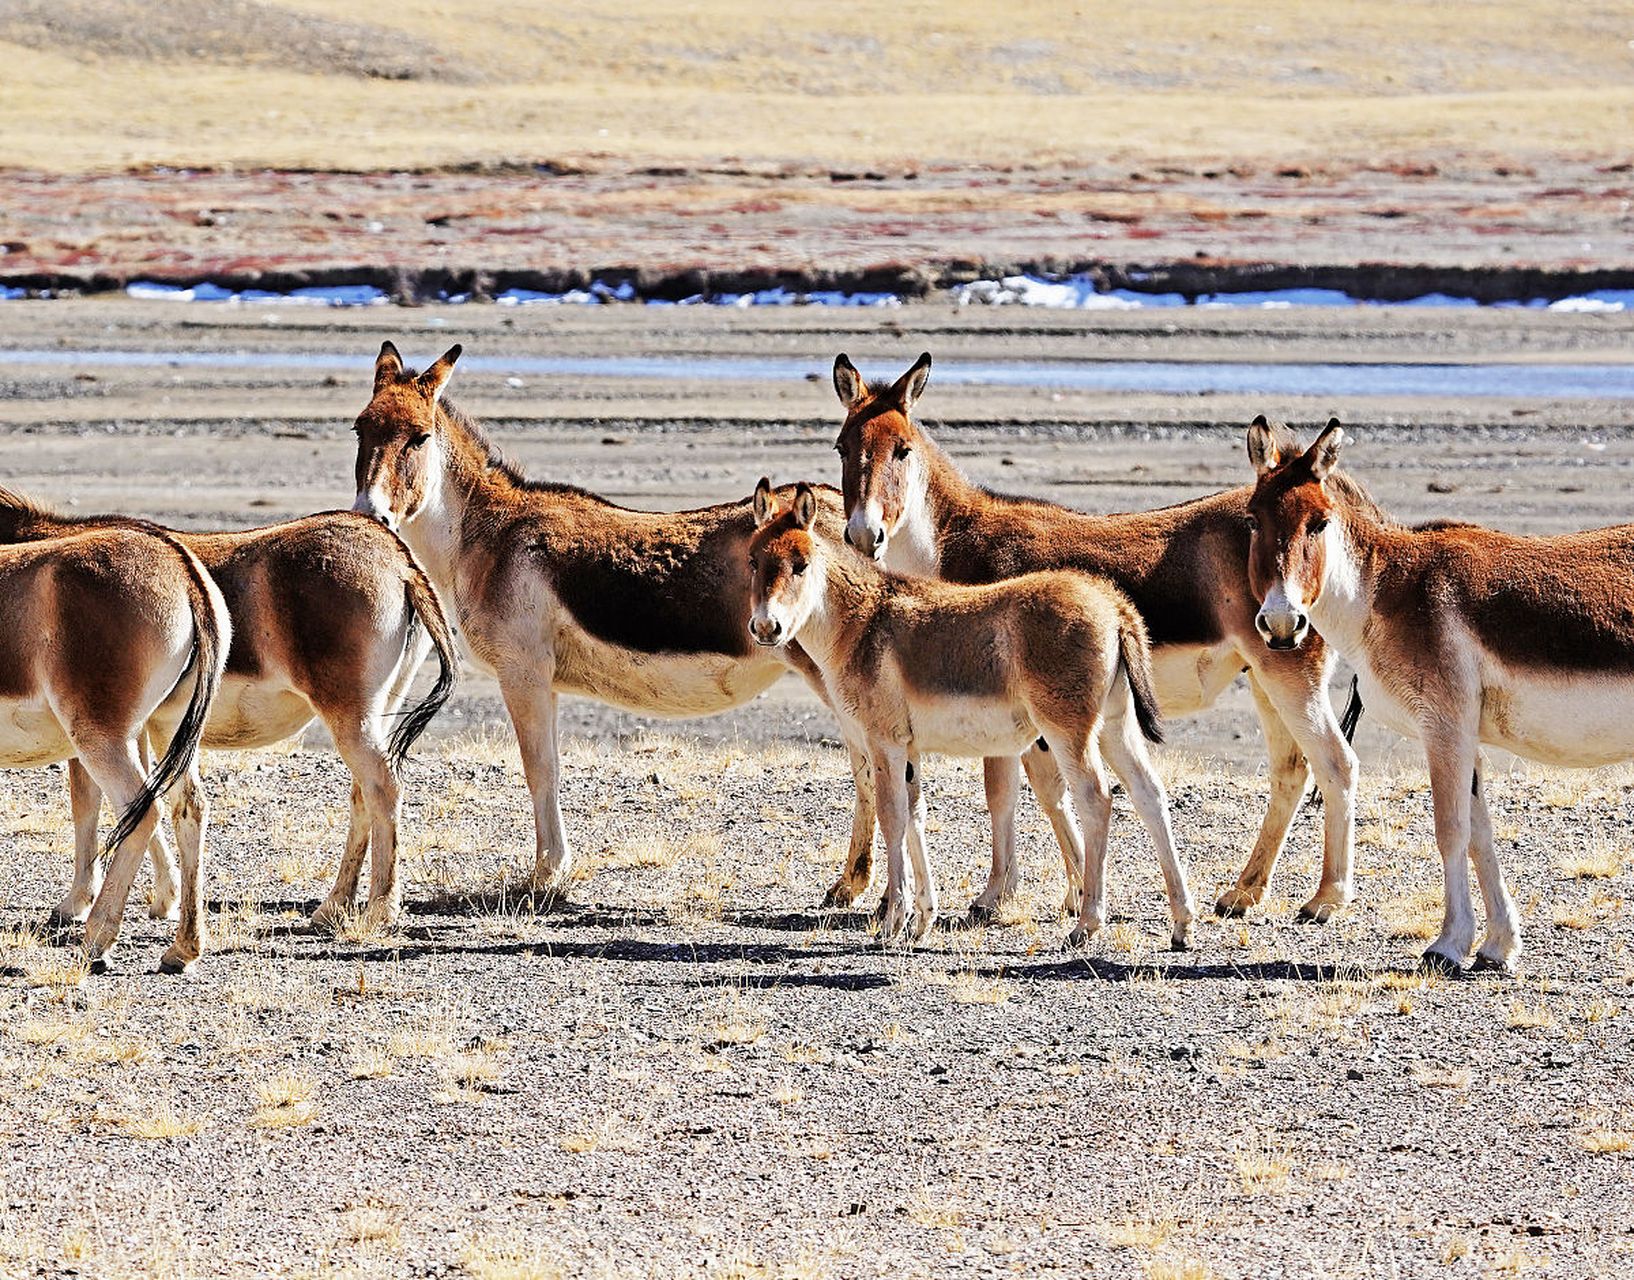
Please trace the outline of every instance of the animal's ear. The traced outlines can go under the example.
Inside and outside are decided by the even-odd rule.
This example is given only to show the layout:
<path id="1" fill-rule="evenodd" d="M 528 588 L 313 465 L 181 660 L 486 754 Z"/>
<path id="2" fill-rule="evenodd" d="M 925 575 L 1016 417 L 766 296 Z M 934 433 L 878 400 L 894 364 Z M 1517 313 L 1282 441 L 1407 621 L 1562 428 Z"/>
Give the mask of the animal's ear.
<path id="1" fill-rule="evenodd" d="M 396 347 L 389 339 L 383 342 L 375 364 L 374 381 L 374 388 L 377 393 L 386 385 L 396 381 L 403 372 L 403 361 Z"/>
<path id="2" fill-rule="evenodd" d="M 1305 454 L 1314 477 L 1319 481 L 1324 480 L 1337 466 L 1340 452 L 1345 440 L 1343 429 L 1337 417 L 1333 417 Z"/>
<path id="3" fill-rule="evenodd" d="M 769 478 L 762 477 L 754 492 L 752 505 L 756 529 L 763 527 L 774 517 L 776 511 L 775 497 Z"/>
<path id="4" fill-rule="evenodd" d="M 809 530 L 813 526 L 816 515 L 816 496 L 809 484 L 802 482 L 797 486 L 793 509 L 795 519 L 799 527 Z"/>
<path id="5" fill-rule="evenodd" d="M 849 410 L 853 408 L 866 397 L 866 387 L 860 373 L 850 361 L 846 354 L 842 353 L 836 357 L 833 369 L 833 379 L 836 392 L 842 406 Z"/>
<path id="6" fill-rule="evenodd" d="M 1264 475 L 1281 463 L 1280 451 L 1273 432 L 1265 416 L 1261 414 L 1254 419 L 1247 430 L 1246 443 L 1249 459 L 1258 475 Z"/>
<path id="7" fill-rule="evenodd" d="M 903 414 L 908 413 L 923 392 L 927 382 L 932 362 L 932 358 L 929 352 L 923 352 L 913 365 L 893 386 L 892 393 Z"/>
<path id="8" fill-rule="evenodd" d="M 427 398 L 434 401 L 439 397 L 451 376 L 454 365 L 462 353 L 462 345 L 456 343 L 416 379 L 416 384 Z"/>

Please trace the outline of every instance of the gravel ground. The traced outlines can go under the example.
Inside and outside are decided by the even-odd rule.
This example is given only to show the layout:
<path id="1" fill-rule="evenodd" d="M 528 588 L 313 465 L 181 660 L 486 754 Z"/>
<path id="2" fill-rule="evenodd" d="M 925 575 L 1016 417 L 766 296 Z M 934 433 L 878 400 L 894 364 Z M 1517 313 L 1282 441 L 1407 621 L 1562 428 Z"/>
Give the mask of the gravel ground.
<path id="1" fill-rule="evenodd" d="M 1440 913 L 1427 788 L 1414 750 L 1365 736 L 1356 907 L 1328 927 L 1298 927 L 1292 913 L 1315 879 L 1318 826 L 1302 814 L 1266 906 L 1247 921 L 1202 922 L 1193 953 L 1169 955 L 1156 864 L 1121 798 L 1114 830 L 1112 924 L 1085 956 L 1063 955 L 1059 865 L 1045 823 L 1023 804 L 1024 895 L 996 927 L 938 931 L 916 951 L 881 951 L 860 912 L 815 910 L 839 860 L 849 803 L 844 762 L 825 720 L 790 681 L 739 714 L 665 729 L 575 706 L 563 800 L 586 874 L 565 910 L 536 916 L 509 889 L 532 855 L 526 793 L 490 692 L 476 679 L 411 767 L 404 824 L 408 920 L 396 935 L 312 934 L 301 923 L 332 875 L 344 827 L 345 772 L 316 736 L 300 749 L 209 756 L 214 947 L 188 978 L 151 974 L 166 931 L 133 906 L 111 976 L 91 978 L 32 933 L 70 873 L 62 772 L 8 773 L 0 815 L 0 1275 L 354 1274 L 818 1276 L 1084 1273 L 1157 1276 L 1615 1274 L 1634 1256 L 1630 773 L 1556 774 L 1495 759 L 1490 790 L 1501 854 L 1523 911 L 1527 948 L 1520 979 L 1423 979 L 1411 967 Z M 1083 353 L 1318 359 L 1336 352 L 1601 359 L 1626 348 L 1627 319 L 1506 313 L 976 318 L 933 306 L 890 315 L 503 315 L 497 309 L 284 313 L 118 303 L 0 305 L 3 345 L 356 351 L 356 375 L 152 368 L 86 372 L 11 362 L 0 390 L 8 482 L 85 512 L 119 507 L 190 525 L 249 523 L 350 500 L 350 423 L 382 335 L 421 360 L 457 338 L 474 351 L 651 353 L 747 349 L 808 356 L 819 375 L 842 346 L 867 370 L 893 371 L 924 347 L 962 357 Z M 531 470 L 651 505 L 679 506 L 747 493 L 757 474 L 826 476 L 834 412 L 827 386 L 523 380 L 460 374 L 464 395 Z M 1465 515 L 1516 528 L 1567 528 L 1623 518 L 1634 442 L 1619 404 L 1440 400 L 1279 406 L 1299 422 L 1337 410 L 1357 426 L 1356 467 L 1400 516 Z M 1240 423 L 1263 407 L 1238 398 L 997 392 L 932 384 L 923 406 L 973 474 L 1097 510 L 1155 505 L 1241 480 Z M 1249 848 L 1266 785 L 1243 695 L 1175 727 L 1163 757 L 1196 896 L 1211 900 Z M 949 923 L 980 887 L 987 854 L 975 765 L 936 761 L 928 771 L 934 857 Z"/>

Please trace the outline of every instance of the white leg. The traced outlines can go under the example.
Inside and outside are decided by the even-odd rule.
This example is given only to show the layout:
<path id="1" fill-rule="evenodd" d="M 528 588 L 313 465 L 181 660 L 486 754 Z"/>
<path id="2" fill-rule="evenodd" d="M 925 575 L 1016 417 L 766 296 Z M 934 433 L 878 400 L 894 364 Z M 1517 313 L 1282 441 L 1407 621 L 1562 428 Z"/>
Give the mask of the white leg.
<path id="1" fill-rule="evenodd" d="M 1353 848 L 1355 803 L 1359 770 L 1356 756 L 1343 736 L 1328 696 L 1326 685 L 1327 663 L 1318 682 L 1308 668 L 1278 671 L 1263 670 L 1258 673 L 1270 702 L 1309 763 L 1324 798 L 1324 854 L 1322 878 L 1316 894 L 1299 909 L 1300 918 L 1324 923 L 1353 899 Z"/>
<path id="2" fill-rule="evenodd" d="M 151 806 L 143 819 L 114 852 L 107 876 L 86 921 L 84 940 L 87 957 L 99 968 L 117 939 L 123 911 L 142 857 L 158 820 L 156 807 Z M 108 798 L 116 815 L 122 812 L 139 794 L 144 778 L 134 743 L 130 741 L 86 747 L 80 757 L 97 785 Z"/>
<path id="3" fill-rule="evenodd" d="M 937 917 L 938 905 L 934 879 L 930 866 L 925 841 L 926 817 L 918 753 L 909 754 L 905 770 L 909 815 L 908 848 L 912 862 L 915 896 L 915 916 L 912 935 L 915 941 L 923 938 L 933 926 Z"/>
<path id="4" fill-rule="evenodd" d="M 351 786 L 349 824 L 345 847 L 334 886 L 329 894 L 313 913 L 312 922 L 319 927 L 332 925 L 352 909 L 355 902 L 364 858 L 370 847 L 370 817 L 362 788 L 355 777 Z"/>
<path id="5" fill-rule="evenodd" d="M 102 792 L 81 761 L 74 757 L 68 764 L 69 787 L 74 839 L 74 880 L 69 892 L 53 909 L 48 920 L 48 929 L 58 933 L 70 924 L 83 921 L 88 915 L 102 882 L 102 865 L 99 859 L 97 838 Z"/>
<path id="6" fill-rule="evenodd" d="M 839 878 L 826 894 L 822 906 L 827 907 L 848 906 L 865 893 L 871 880 L 873 847 L 876 814 L 871 765 L 866 749 L 848 742 L 847 749 L 854 782 L 854 801 L 850 845 L 846 862 Z"/>
<path id="7" fill-rule="evenodd" d="M 1066 878 L 1066 888 L 1063 903 L 1065 913 L 1070 919 L 1079 912 L 1081 901 L 1081 875 L 1083 863 L 1083 841 L 1066 796 L 1065 784 L 1048 748 L 1036 742 L 1021 758 L 1030 785 L 1053 830 L 1062 856 Z"/>
<path id="8" fill-rule="evenodd" d="M 378 718 L 373 718 L 360 725 L 330 725 L 337 749 L 353 774 L 355 792 L 360 791 L 368 822 L 371 879 L 366 914 L 370 925 L 386 926 L 395 923 L 400 914 L 401 894 L 398 877 L 398 828 L 401 788 L 387 757 L 384 738 Z M 355 894 L 357 872 L 354 868 L 348 885 L 344 874 L 337 878 L 336 892 L 346 889 L 349 903 Z M 349 831 L 348 858 L 358 843 L 354 831 Z M 361 848 L 356 859 L 361 865 Z"/>
<path id="9" fill-rule="evenodd" d="M 155 825 L 154 836 L 149 848 L 154 878 L 153 898 L 149 908 L 150 919 L 177 920 L 180 912 L 179 899 L 180 890 L 176 860 L 161 822 Z M 140 759 L 145 776 L 151 773 L 153 764 L 150 736 L 145 732 L 139 740 Z"/>
<path id="10" fill-rule="evenodd" d="M 1269 795 L 1267 808 L 1257 839 L 1235 885 L 1220 895 L 1214 906 L 1220 916 L 1240 916 L 1262 901 L 1300 803 L 1309 776 L 1306 758 L 1252 671 L 1247 677 L 1267 752 Z"/>
<path id="11" fill-rule="evenodd" d="M 1126 713 L 1109 716 L 1101 738 L 1109 761 L 1123 783 L 1156 849 L 1171 911 L 1172 924 L 1171 947 L 1175 950 L 1189 950 L 1192 924 L 1196 913 L 1183 864 L 1175 848 L 1166 793 L 1130 707 Z"/>
<path id="12" fill-rule="evenodd" d="M 878 819 L 886 855 L 887 873 L 880 933 L 882 941 L 889 943 L 901 935 L 907 926 L 907 874 L 905 850 L 909 820 L 909 799 L 905 774 L 907 759 L 903 752 L 880 747 L 871 752 Z"/>
<path id="13" fill-rule="evenodd" d="M 1106 917 L 1105 896 L 1105 867 L 1111 815 L 1111 796 L 1097 742 L 1094 733 L 1075 760 L 1071 744 L 1050 738 L 1050 745 L 1084 824 L 1084 857 L 1082 877 L 1082 896 L 1078 920 L 1067 941 L 1069 947 L 1083 947 L 1104 925 Z"/>
<path id="14" fill-rule="evenodd" d="M 173 944 L 161 956 L 160 971 L 170 973 L 185 972 L 202 954 L 206 931 L 203 887 L 204 875 L 205 834 L 208 817 L 208 806 L 196 756 L 192 766 L 167 796 L 181 864 L 181 897 L 177 932 Z"/>
<path id="15" fill-rule="evenodd" d="M 1013 892 L 1018 877 L 1015 859 L 1015 816 L 1020 784 L 1020 764 L 1014 757 L 989 757 L 983 761 L 984 787 L 991 825 L 991 866 L 986 886 L 967 911 L 966 922 L 975 926 L 991 921 L 999 907 Z"/>
<path id="16" fill-rule="evenodd" d="M 1486 909 L 1488 925 L 1487 932 L 1477 951 L 1474 967 L 1512 974 L 1516 971 L 1522 948 L 1516 907 L 1504 881 L 1494 845 L 1490 816 L 1484 794 L 1484 781 L 1478 768 L 1472 781 L 1471 808 L 1471 851 Z"/>
<path id="17" fill-rule="evenodd" d="M 536 834 L 536 856 L 530 889 L 557 899 L 566 895 L 572 872 L 572 857 L 560 809 L 559 796 L 560 759 L 558 729 L 558 696 L 548 684 L 540 683 L 536 673 L 530 672 L 520 679 L 502 682 L 502 690 L 518 741 L 525 777 L 533 800 Z"/>
<path id="18" fill-rule="evenodd" d="M 1451 971 L 1460 971 L 1475 941 L 1476 924 L 1471 903 L 1468 852 L 1471 846 L 1471 784 L 1477 760 L 1474 735 L 1453 729 L 1425 734 L 1434 809 L 1436 840 L 1443 860 L 1445 897 L 1442 931 L 1422 956 L 1425 966 Z"/>

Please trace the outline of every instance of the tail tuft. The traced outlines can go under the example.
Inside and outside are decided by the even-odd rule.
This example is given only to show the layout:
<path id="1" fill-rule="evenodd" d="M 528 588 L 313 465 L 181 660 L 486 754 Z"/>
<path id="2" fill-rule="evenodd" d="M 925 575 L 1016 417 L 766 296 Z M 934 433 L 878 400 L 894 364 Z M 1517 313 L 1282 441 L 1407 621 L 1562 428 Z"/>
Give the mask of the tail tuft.
<path id="1" fill-rule="evenodd" d="M 420 702 L 402 711 L 389 737 L 388 754 L 393 771 L 400 771 L 411 748 L 451 696 L 455 686 L 458 668 L 458 657 L 453 634 L 440 601 L 423 570 L 404 546 L 410 570 L 405 583 L 405 605 L 410 620 L 405 648 L 412 646 L 416 626 L 425 625 L 438 656 L 439 670 L 434 686 Z"/>

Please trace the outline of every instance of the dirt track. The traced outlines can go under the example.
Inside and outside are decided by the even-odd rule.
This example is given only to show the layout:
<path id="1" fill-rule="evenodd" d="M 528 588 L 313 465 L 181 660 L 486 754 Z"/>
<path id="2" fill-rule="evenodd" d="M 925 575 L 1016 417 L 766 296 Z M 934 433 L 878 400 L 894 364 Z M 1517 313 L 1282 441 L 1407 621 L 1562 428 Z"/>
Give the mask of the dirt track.
<path id="1" fill-rule="evenodd" d="M 570 911 L 537 918 L 506 893 L 532 847 L 525 791 L 489 694 L 473 680 L 453 720 L 412 768 L 406 812 L 409 923 L 397 937 L 316 937 L 299 926 L 331 874 L 343 819 L 344 771 L 322 748 L 209 758 L 217 950 L 179 982 L 149 973 L 163 933 L 133 912 L 113 976 L 85 980 L 24 932 L 59 894 L 69 869 L 61 773 L 8 774 L 1 817 L 0 1019 L 0 1274 L 911 1275 L 1601 1275 L 1634 1258 L 1634 1061 L 1628 1029 L 1634 994 L 1627 774 L 1555 775 L 1498 762 L 1491 790 L 1499 841 L 1528 932 L 1522 980 L 1425 981 L 1409 969 L 1439 911 L 1425 786 L 1413 752 L 1366 738 L 1357 907 L 1326 929 L 1291 922 L 1315 872 L 1315 824 L 1302 816 L 1266 908 L 1246 923 L 1205 923 L 1193 954 L 1167 955 L 1155 863 L 1121 801 L 1115 828 L 1113 926 L 1084 959 L 1060 955 L 1059 872 L 1044 823 L 1023 806 L 1027 893 L 1001 927 L 937 934 L 921 952 L 880 953 L 859 914 L 813 911 L 833 871 L 847 800 L 843 757 L 792 683 L 733 717 L 640 733 L 633 718 L 574 708 L 564 802 L 587 871 Z M 3 346 L 355 352 L 356 373 L 7 367 L 0 382 L 7 483 L 84 511 L 124 508 L 191 526 L 252 522 L 350 501 L 350 432 L 382 336 L 422 361 L 456 339 L 474 353 L 772 352 L 809 359 L 816 380 L 789 385 L 553 381 L 461 372 L 457 390 L 528 469 L 640 503 L 673 507 L 746 494 L 757 475 L 828 477 L 835 414 L 825 369 L 842 347 L 867 371 L 893 371 L 927 346 L 942 358 L 1049 356 L 1623 358 L 1634 319 L 1502 313 L 1183 313 L 1149 318 L 973 314 L 931 307 L 881 314 L 446 310 L 341 313 L 142 306 L 126 303 L 0 304 Z M 1260 409 L 1305 422 L 1337 411 L 1356 429 L 1355 467 L 1399 516 L 1462 515 L 1522 529 L 1562 528 L 1627 518 L 1630 406 L 1497 400 L 1260 404 L 1236 397 L 1098 396 L 933 385 L 922 407 L 973 475 L 1103 511 L 1170 502 L 1243 479 L 1240 424 Z M 1165 761 L 1195 893 L 1209 900 L 1238 866 L 1263 802 L 1255 736 L 1240 697 L 1174 730 Z M 933 854 L 950 914 L 980 886 L 985 840 L 972 766 L 939 761 L 930 772 Z"/>

